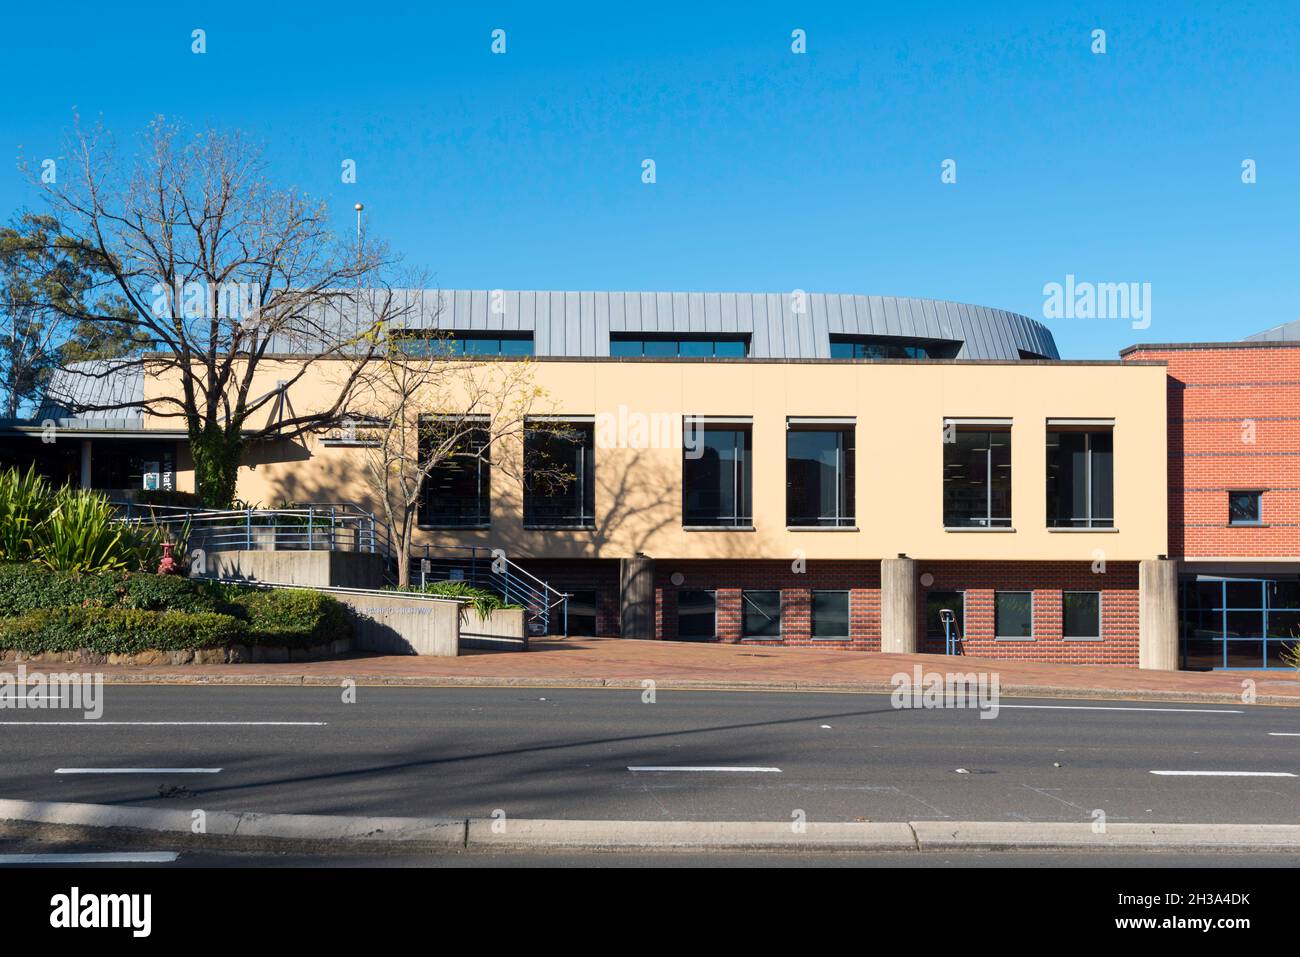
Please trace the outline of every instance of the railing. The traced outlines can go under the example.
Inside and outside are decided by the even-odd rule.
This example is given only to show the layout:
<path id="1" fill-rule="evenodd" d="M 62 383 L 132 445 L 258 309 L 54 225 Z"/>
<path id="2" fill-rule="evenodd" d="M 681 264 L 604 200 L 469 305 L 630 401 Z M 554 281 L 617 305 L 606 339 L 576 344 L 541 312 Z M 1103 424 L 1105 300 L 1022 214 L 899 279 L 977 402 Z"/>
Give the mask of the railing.
<path id="1" fill-rule="evenodd" d="M 456 581 L 497 592 L 508 604 L 522 605 L 535 634 L 550 634 L 554 624 L 559 633 L 567 635 L 568 595 L 556 589 L 508 559 L 501 550 L 482 546 L 436 545 L 414 546 L 411 561 L 411 578 L 423 591 L 433 582 Z"/>
<path id="2" fill-rule="evenodd" d="M 215 551 L 235 549 L 328 550 L 391 554 L 387 541 L 373 515 L 350 503 L 323 503 L 272 509 L 251 508 L 227 510 L 192 509 L 125 502 L 115 504 L 122 520 L 172 526 L 189 525 L 188 547 Z"/>

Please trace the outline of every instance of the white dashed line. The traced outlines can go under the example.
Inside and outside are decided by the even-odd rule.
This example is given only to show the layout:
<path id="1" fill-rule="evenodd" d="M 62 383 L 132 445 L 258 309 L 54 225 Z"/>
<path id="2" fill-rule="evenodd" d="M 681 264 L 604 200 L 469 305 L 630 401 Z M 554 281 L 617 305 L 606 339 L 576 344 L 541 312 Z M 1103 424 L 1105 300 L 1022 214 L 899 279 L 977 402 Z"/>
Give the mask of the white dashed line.
<path id="1" fill-rule="evenodd" d="M 223 768 L 140 768 L 59 768 L 55 770 L 56 774 L 165 774 L 200 773 L 213 774 L 221 772 Z"/>

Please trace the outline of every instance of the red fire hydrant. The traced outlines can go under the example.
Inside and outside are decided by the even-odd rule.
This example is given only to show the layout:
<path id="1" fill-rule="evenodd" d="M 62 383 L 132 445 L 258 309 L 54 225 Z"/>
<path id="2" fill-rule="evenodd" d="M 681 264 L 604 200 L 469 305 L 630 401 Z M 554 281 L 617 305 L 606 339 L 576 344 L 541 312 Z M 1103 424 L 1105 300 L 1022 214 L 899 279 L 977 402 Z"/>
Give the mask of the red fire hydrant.
<path id="1" fill-rule="evenodd" d="M 179 570 L 177 565 L 172 555 L 174 543 L 166 542 L 163 545 L 164 555 L 160 562 L 158 569 L 158 574 L 163 575 L 167 575 L 178 574 Z"/>

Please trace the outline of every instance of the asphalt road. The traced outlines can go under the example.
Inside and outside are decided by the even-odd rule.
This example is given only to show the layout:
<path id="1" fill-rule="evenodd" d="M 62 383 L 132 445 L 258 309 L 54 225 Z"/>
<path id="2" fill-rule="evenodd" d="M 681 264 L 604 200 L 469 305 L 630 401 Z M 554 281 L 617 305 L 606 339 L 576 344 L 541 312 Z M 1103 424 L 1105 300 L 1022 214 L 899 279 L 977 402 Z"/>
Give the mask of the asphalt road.
<path id="1" fill-rule="evenodd" d="M 655 703 L 644 703 L 640 691 L 593 690 L 357 688 L 355 704 L 344 703 L 341 691 L 327 688 L 106 686 L 104 715 L 96 722 L 65 711 L 0 711 L 0 797 L 166 807 L 360 815 L 549 817 L 577 819 L 790 820 L 802 813 L 808 821 L 967 820 L 1088 821 L 1100 809 L 1109 821 L 1300 823 L 1300 777 L 1217 776 L 1223 772 L 1300 776 L 1300 709 L 1006 698 L 996 719 L 981 719 L 974 709 L 896 710 L 886 695 L 660 692 Z M 640 766 L 780 770 L 627 770 Z M 1194 775 L 1156 775 L 1153 771 L 1198 772 Z"/>

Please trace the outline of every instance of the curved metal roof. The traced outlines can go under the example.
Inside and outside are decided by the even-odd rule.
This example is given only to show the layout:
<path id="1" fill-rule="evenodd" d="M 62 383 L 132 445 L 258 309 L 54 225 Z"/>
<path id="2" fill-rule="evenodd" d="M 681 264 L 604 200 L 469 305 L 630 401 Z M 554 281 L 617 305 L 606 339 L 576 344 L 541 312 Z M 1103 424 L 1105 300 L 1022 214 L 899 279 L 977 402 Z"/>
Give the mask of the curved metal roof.
<path id="1" fill-rule="evenodd" d="M 750 357 L 788 359 L 830 358 L 831 335 L 889 336 L 960 341 L 960 359 L 1019 359 L 1021 350 L 1051 359 L 1060 358 L 1052 334 L 1042 323 L 1005 310 L 940 300 L 819 293 L 802 294 L 802 311 L 796 311 L 795 293 L 751 293 L 452 290 L 404 290 L 411 311 L 402 322 L 405 327 L 473 331 L 532 331 L 536 356 L 608 357 L 610 333 L 750 334 Z"/>

